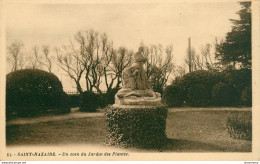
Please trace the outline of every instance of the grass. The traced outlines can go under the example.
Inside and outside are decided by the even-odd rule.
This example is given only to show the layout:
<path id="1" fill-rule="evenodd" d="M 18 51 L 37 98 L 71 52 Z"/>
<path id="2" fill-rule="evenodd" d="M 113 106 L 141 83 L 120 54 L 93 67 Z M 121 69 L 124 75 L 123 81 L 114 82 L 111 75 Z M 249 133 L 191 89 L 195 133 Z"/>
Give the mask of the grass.
<path id="1" fill-rule="evenodd" d="M 227 132 L 226 121 L 227 111 L 181 111 L 177 112 L 168 112 L 166 131 L 168 139 L 168 143 L 159 149 L 148 151 L 179 152 L 251 152 L 252 142 L 247 140 L 240 140 L 231 138 Z M 98 117 L 75 118 L 64 120 L 46 122 L 22 125 L 11 125 L 6 127 L 7 144 L 8 146 L 13 145 L 40 145 L 75 144 L 95 144 L 102 145 L 108 133 L 104 116 Z"/>
<path id="2" fill-rule="evenodd" d="M 241 139 L 252 140 L 252 113 L 250 112 L 229 112 L 227 118 L 227 123 L 228 131 L 231 137 Z"/>

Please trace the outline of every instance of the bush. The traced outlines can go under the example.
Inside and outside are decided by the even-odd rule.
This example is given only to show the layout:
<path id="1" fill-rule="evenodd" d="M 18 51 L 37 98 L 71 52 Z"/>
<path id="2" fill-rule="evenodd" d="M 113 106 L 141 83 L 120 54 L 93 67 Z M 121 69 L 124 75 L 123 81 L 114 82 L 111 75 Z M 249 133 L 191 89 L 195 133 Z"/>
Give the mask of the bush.
<path id="1" fill-rule="evenodd" d="M 210 105 L 211 103 L 211 97 L 208 92 L 210 90 L 203 85 L 193 85 L 193 87 L 189 88 L 187 94 L 187 101 L 186 99 L 187 104 L 193 107 L 205 107 Z"/>
<path id="2" fill-rule="evenodd" d="M 97 94 L 98 100 L 98 105 L 100 108 L 104 108 L 110 104 L 114 104 L 115 102 L 115 95 L 118 91 L 121 88 L 114 88 L 110 90 L 105 93 L 101 93 Z"/>
<path id="3" fill-rule="evenodd" d="M 243 105 L 251 107 L 252 105 L 252 87 L 246 86 L 248 87 L 245 87 L 242 91 L 241 97 L 241 101 Z"/>
<path id="4" fill-rule="evenodd" d="M 183 101 L 187 103 L 187 105 L 197 107 L 202 107 L 214 105 L 221 106 L 237 106 L 242 104 L 247 106 L 251 106 L 252 101 L 252 97 L 250 88 L 252 80 L 251 73 L 251 69 L 242 69 L 238 70 L 226 70 L 222 72 L 215 72 L 203 70 L 196 71 L 185 74 L 182 78 L 177 78 L 173 81 L 171 85 L 167 87 L 164 91 L 163 97 L 163 101 L 170 106 L 181 106 Z"/>
<path id="5" fill-rule="evenodd" d="M 62 85 L 58 78 L 53 74 L 42 70 L 34 69 L 24 69 L 7 74 L 6 79 L 6 110 L 7 118 L 10 118 L 14 114 L 25 117 L 34 116 L 45 113 L 48 113 L 48 110 L 58 108 L 59 110 L 63 110 L 67 111 L 68 107 L 61 101 L 65 97 L 63 90 Z"/>
<path id="6" fill-rule="evenodd" d="M 252 74 L 251 69 L 241 69 L 239 70 L 228 70 L 224 71 L 225 77 L 225 83 L 232 87 L 234 89 L 233 100 L 236 103 L 232 104 L 237 106 L 240 105 L 241 105 L 246 102 L 242 101 L 241 103 L 242 93 L 243 89 L 249 86 L 251 86 L 252 82 Z"/>
<path id="7" fill-rule="evenodd" d="M 232 138 L 239 139 L 252 140 L 252 113 L 250 112 L 229 112 L 227 116 L 226 127 L 227 125 L 227 130 L 229 134 Z"/>
<path id="8" fill-rule="evenodd" d="M 252 73 L 251 69 L 242 69 L 238 70 L 228 70 L 224 71 L 226 83 L 230 85 L 233 85 L 234 87 L 240 91 L 241 91 L 247 86 L 251 86 L 252 80 Z"/>
<path id="9" fill-rule="evenodd" d="M 165 88 L 163 95 L 163 103 L 164 103 L 171 107 L 175 107 L 182 106 L 184 102 L 183 88 L 182 87 L 179 83 L 179 85 L 176 83 L 174 83 L 170 85 Z"/>
<path id="10" fill-rule="evenodd" d="M 69 113 L 71 109 L 71 105 L 69 96 L 64 92 L 63 92 L 60 97 L 57 101 L 57 105 L 54 109 L 54 114 L 62 114 Z"/>
<path id="11" fill-rule="evenodd" d="M 115 96 L 117 92 L 118 92 L 120 88 L 114 88 L 112 89 L 106 93 L 106 99 L 105 100 L 106 106 L 110 104 L 114 104 L 115 102 Z"/>
<path id="12" fill-rule="evenodd" d="M 69 103 L 71 107 L 79 107 L 80 105 L 80 95 L 78 94 L 74 94 L 72 95 L 68 95 Z"/>
<path id="13" fill-rule="evenodd" d="M 233 104 L 234 104 L 234 93 L 235 95 L 234 89 L 230 86 L 224 83 L 221 82 L 217 84 L 213 87 L 212 93 L 212 97 L 214 102 L 214 105 L 219 106 L 229 106 Z"/>
<path id="14" fill-rule="evenodd" d="M 106 101 L 106 93 L 98 93 L 97 95 L 98 103 L 98 107 L 103 108 L 105 108 L 107 106 Z"/>
<path id="15" fill-rule="evenodd" d="M 149 108 L 150 107 L 138 108 L 123 108 L 110 106 L 106 108 L 106 120 L 109 132 L 106 142 L 108 145 L 112 145 L 120 147 L 134 147 L 153 148 L 157 148 L 163 145 L 166 141 L 166 136 L 165 132 L 166 126 L 167 108 L 162 106 L 153 107 Z"/>
<path id="16" fill-rule="evenodd" d="M 184 75 L 182 80 L 183 84 L 182 84 L 184 91 L 184 96 L 186 101 L 188 105 L 193 106 L 199 107 L 202 106 L 207 106 L 212 105 L 212 92 L 213 86 L 222 80 L 222 77 L 220 73 L 212 72 L 211 71 L 199 70 L 200 71 L 195 71 Z"/>
<path id="17" fill-rule="evenodd" d="M 81 93 L 80 102 L 80 109 L 78 110 L 85 112 L 95 112 L 98 107 L 98 97 L 94 92 L 90 91 L 85 91 L 82 95 Z"/>

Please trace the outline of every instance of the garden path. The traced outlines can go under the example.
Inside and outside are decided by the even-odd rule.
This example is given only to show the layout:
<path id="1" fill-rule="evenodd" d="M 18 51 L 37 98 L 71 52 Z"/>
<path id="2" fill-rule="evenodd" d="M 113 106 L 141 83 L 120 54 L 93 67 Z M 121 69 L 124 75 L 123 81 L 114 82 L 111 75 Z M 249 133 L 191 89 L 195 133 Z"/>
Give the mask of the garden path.
<path id="1" fill-rule="evenodd" d="M 30 124 L 42 122 L 57 121 L 61 120 L 77 118 L 94 117 L 99 117 L 104 115 L 104 112 L 100 110 L 97 110 L 97 112 L 81 112 L 80 113 L 79 108 L 72 108 L 70 113 L 61 115 L 49 115 L 36 117 L 26 118 L 16 118 L 11 120 L 6 123 L 6 125 L 15 125 Z"/>
<path id="2" fill-rule="evenodd" d="M 97 110 L 97 112 L 81 112 L 80 113 L 79 108 L 72 108 L 70 113 L 61 115 L 49 115 L 37 117 L 25 118 L 16 118 L 11 120 L 6 123 L 6 125 L 15 125 L 32 124 L 42 122 L 56 121 L 70 119 L 76 118 L 95 117 L 99 117 L 104 116 L 104 110 L 100 109 Z M 245 108 L 224 107 L 214 107 L 204 108 L 184 107 L 180 107 L 178 108 L 169 108 L 168 111 L 171 112 L 191 111 L 251 111 L 252 109 L 253 108 L 249 108 L 243 107 Z"/>

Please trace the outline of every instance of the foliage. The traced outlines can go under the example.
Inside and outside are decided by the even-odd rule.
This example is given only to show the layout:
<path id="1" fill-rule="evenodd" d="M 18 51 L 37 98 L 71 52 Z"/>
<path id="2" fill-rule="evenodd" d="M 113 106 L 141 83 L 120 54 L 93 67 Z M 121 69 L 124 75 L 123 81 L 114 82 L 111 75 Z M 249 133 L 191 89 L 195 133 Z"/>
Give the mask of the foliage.
<path id="1" fill-rule="evenodd" d="M 64 104 L 63 99 L 66 99 L 66 95 L 63 91 L 62 85 L 58 78 L 54 74 L 50 73 L 40 70 L 34 69 L 35 70 L 29 69 L 23 69 L 25 70 L 20 70 L 7 74 L 6 79 L 6 103 L 7 117 L 15 113 L 19 116 L 24 116 L 24 117 L 36 115 L 47 112 L 51 109 L 59 109 L 61 113 L 64 109 L 64 111 L 68 111 L 69 107 Z"/>
<path id="2" fill-rule="evenodd" d="M 235 69 L 229 69 L 222 72 L 218 72 L 202 70 L 192 72 L 188 73 L 181 77 L 174 80 L 164 91 L 163 100 L 167 105 L 172 106 L 181 106 L 184 100 L 187 104 L 187 105 L 197 107 L 214 105 L 221 106 L 237 106 L 242 105 L 251 106 L 252 100 L 252 94 L 250 90 L 252 83 L 251 69 L 245 69 L 233 70 Z"/>
<path id="3" fill-rule="evenodd" d="M 208 91 L 210 90 L 207 88 L 202 84 L 203 85 L 194 85 L 190 88 L 188 89 L 187 96 L 187 104 L 193 107 L 205 107 L 210 105 L 211 103 L 211 99 L 210 95 Z"/>
<path id="4" fill-rule="evenodd" d="M 244 87 L 249 86 L 251 85 L 252 81 L 252 70 L 250 69 L 241 69 L 237 70 L 231 69 L 230 70 L 226 70 L 223 72 L 225 77 L 223 77 L 227 80 L 225 81 L 239 90 L 242 90 Z"/>
<path id="5" fill-rule="evenodd" d="M 59 99 L 57 101 L 57 106 L 53 109 L 56 109 L 55 113 L 58 114 L 60 114 L 69 113 L 71 109 L 71 105 L 70 100 L 68 94 L 67 94 L 64 92 L 62 92 Z"/>
<path id="6" fill-rule="evenodd" d="M 98 103 L 98 107 L 101 108 L 105 108 L 107 106 L 106 101 L 106 93 L 98 93 L 97 95 Z"/>
<path id="7" fill-rule="evenodd" d="M 214 105 L 219 106 L 229 106 L 233 104 L 234 102 L 234 97 L 235 93 L 234 92 L 234 88 L 233 88 L 225 83 L 219 82 L 221 83 L 216 84 L 213 88 L 212 92 L 212 96 L 214 103 Z"/>
<path id="8" fill-rule="evenodd" d="M 226 70 L 224 71 L 224 75 L 225 83 L 229 85 L 230 87 L 234 89 L 233 95 L 232 98 L 235 106 L 236 105 L 241 105 L 241 98 L 242 90 L 246 87 L 251 87 L 252 83 L 252 74 L 251 69 L 244 69 L 236 70 L 232 69 L 230 70 Z"/>
<path id="9" fill-rule="evenodd" d="M 220 61 L 222 65 L 229 65 L 234 67 L 239 66 L 242 68 L 251 68 L 251 2 L 240 2 L 242 9 L 237 13 L 240 17 L 240 19 L 239 20 L 235 20 L 231 19 L 231 21 L 234 25 L 233 27 L 232 25 L 232 30 L 226 34 L 226 36 L 225 41 L 220 43 L 217 47 L 216 57 Z"/>
<path id="10" fill-rule="evenodd" d="M 226 122 L 227 130 L 231 137 L 233 138 L 249 140 L 252 140 L 252 113 L 250 112 L 232 112 L 228 113 Z"/>
<path id="11" fill-rule="evenodd" d="M 80 95 L 78 94 L 73 94 L 69 95 L 71 94 L 68 95 L 70 106 L 73 107 L 79 107 L 80 103 Z"/>
<path id="12" fill-rule="evenodd" d="M 218 73 L 210 71 L 200 70 L 199 71 L 195 71 L 184 75 L 183 78 L 183 84 L 184 94 L 184 98 L 188 105 L 193 106 L 208 106 L 212 104 L 212 90 L 214 85 L 220 81 L 221 81 L 221 75 Z"/>
<path id="13" fill-rule="evenodd" d="M 94 92 L 90 91 L 86 91 L 84 92 L 79 96 L 81 96 L 80 99 L 80 109 L 78 110 L 85 112 L 95 112 L 98 107 L 98 97 Z"/>
<path id="14" fill-rule="evenodd" d="M 252 87 L 246 86 L 248 87 L 246 87 L 242 90 L 241 97 L 241 101 L 243 105 L 251 107 L 252 105 Z"/>
<path id="15" fill-rule="evenodd" d="M 166 133 L 165 135 L 166 126 L 167 108 L 161 106 L 149 108 L 128 108 L 112 107 L 113 106 L 106 108 L 106 121 L 108 126 L 109 134 L 106 141 L 107 144 L 116 146 L 121 147 L 135 147 L 156 148 L 162 146 L 166 141 Z"/>
<path id="16" fill-rule="evenodd" d="M 182 106 L 184 102 L 184 93 L 182 85 L 182 81 L 180 79 L 176 79 L 172 84 L 166 87 L 163 93 L 163 103 L 164 103 L 171 107 Z"/>
<path id="17" fill-rule="evenodd" d="M 112 89 L 108 91 L 107 90 L 106 97 L 105 101 L 106 105 L 113 104 L 115 103 L 115 94 L 118 92 L 120 88 L 114 88 Z"/>

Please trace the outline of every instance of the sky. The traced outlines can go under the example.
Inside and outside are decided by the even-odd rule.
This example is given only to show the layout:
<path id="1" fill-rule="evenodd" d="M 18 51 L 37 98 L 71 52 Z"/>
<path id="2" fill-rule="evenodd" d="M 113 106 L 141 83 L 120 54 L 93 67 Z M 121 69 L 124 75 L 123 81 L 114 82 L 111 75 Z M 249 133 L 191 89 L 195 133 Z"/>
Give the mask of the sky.
<path id="1" fill-rule="evenodd" d="M 11 4 L 5 6 L 6 26 L 6 33 L 7 45 L 16 40 L 22 41 L 28 50 L 35 45 L 41 45 L 46 44 L 53 48 L 68 44 L 70 39 L 80 30 L 94 29 L 100 33 L 106 33 L 113 42 L 115 47 L 123 46 L 136 51 L 141 42 L 148 45 L 153 44 L 162 44 L 164 47 L 173 43 L 174 55 L 174 62 L 178 65 L 184 64 L 184 59 L 188 45 L 188 38 L 191 37 L 191 44 L 198 52 L 200 47 L 208 43 L 213 43 L 215 38 L 224 38 L 226 33 L 231 30 L 232 23 L 228 19 L 238 19 L 236 12 L 240 10 L 240 5 L 236 2 L 229 1 L 209 2 L 201 2 L 197 1 L 192 3 L 190 1 L 178 2 L 171 3 L 157 3 L 153 2 L 137 3 L 96 3 L 74 4 Z M 75 85 L 71 82 L 64 82 L 68 80 L 63 80 L 63 85 L 65 90 L 72 90 L 71 85 Z M 58 77 L 66 78 L 64 74 L 59 73 Z"/>

